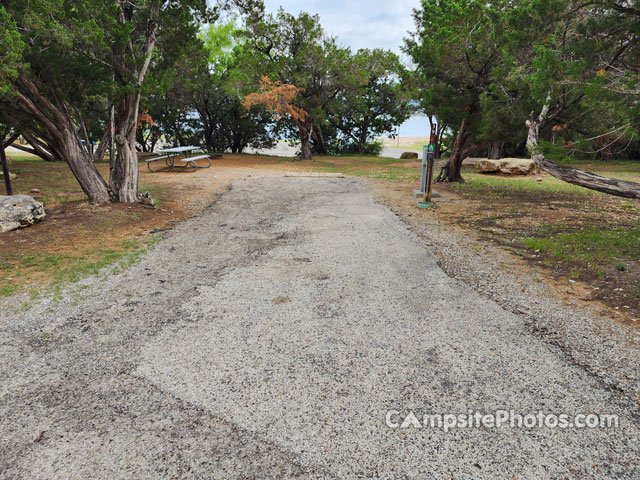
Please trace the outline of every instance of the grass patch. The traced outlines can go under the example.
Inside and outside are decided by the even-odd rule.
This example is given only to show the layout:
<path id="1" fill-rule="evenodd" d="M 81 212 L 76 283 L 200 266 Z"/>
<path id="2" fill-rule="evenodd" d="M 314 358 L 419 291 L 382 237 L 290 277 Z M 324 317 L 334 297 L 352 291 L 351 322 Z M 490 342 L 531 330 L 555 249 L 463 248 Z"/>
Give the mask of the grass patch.
<path id="1" fill-rule="evenodd" d="M 155 235 L 145 242 L 134 239 L 120 241 L 109 247 L 85 249 L 77 252 L 69 253 L 51 253 L 43 255 L 23 254 L 1 254 L 0 269 L 2 276 L 0 280 L 0 296 L 9 296 L 15 294 L 26 284 L 37 282 L 39 286 L 51 287 L 55 290 L 64 285 L 76 282 L 88 276 L 97 274 L 107 267 L 112 267 L 112 271 L 116 273 L 127 269 L 136 264 L 147 251 L 161 239 L 162 235 Z"/>
<path id="2" fill-rule="evenodd" d="M 420 177 L 420 163 L 399 159 L 383 157 L 361 156 L 354 155 L 352 156 L 330 157 L 322 157 L 314 162 L 312 166 L 314 171 L 330 173 L 342 173 L 353 176 L 395 181 L 400 182 L 408 182 L 419 181 Z"/>
<path id="3" fill-rule="evenodd" d="M 465 179 L 465 183 L 459 184 L 451 184 L 455 191 L 459 193 L 470 193 L 495 198 L 499 198 L 505 195 L 538 194 L 542 193 L 565 194 L 577 194 L 588 195 L 590 194 L 603 195 L 598 192 L 593 191 L 569 184 L 558 179 L 548 176 L 542 182 L 538 182 L 536 177 L 525 177 L 515 178 L 492 176 L 474 173 L 462 173 Z"/>
<path id="4" fill-rule="evenodd" d="M 640 258 L 640 230 L 620 228 L 608 229 L 592 226 L 579 231 L 560 233 L 551 231 L 546 237 L 525 238 L 525 245 L 530 249 L 548 253 L 557 259 L 568 261 L 578 261 L 582 263 L 603 263 L 611 265 L 620 265 L 617 259 L 622 258 Z"/>
<path id="5" fill-rule="evenodd" d="M 67 164 L 63 162 L 45 162 L 37 157 L 26 155 L 18 155 L 10 154 L 11 162 L 10 171 L 18 176 L 12 183 L 14 193 L 31 195 L 47 207 L 86 200 L 86 196 L 80 189 Z M 31 194 L 32 189 L 40 190 L 39 194 Z"/>

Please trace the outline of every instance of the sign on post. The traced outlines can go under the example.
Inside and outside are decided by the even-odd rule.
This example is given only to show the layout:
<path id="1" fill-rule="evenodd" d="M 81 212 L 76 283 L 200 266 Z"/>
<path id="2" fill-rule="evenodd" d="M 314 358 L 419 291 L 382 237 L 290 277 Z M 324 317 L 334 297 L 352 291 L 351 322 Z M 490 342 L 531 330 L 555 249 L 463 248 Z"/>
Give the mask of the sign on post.
<path id="1" fill-rule="evenodd" d="M 423 157 L 421 179 L 421 192 L 423 195 L 422 201 L 418 202 L 418 208 L 430 208 L 434 206 L 431 200 L 432 194 L 432 187 L 433 175 L 435 160 L 435 146 L 436 138 L 432 133 L 429 145 L 423 147 Z"/>

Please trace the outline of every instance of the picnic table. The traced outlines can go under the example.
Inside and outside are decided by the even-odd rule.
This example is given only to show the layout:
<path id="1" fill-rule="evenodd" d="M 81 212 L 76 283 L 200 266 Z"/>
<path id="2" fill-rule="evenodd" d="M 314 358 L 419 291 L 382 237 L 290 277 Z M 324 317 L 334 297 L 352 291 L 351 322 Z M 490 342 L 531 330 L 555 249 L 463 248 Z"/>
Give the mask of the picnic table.
<path id="1" fill-rule="evenodd" d="M 148 168 L 152 172 L 154 171 L 151 166 L 154 162 L 164 161 L 170 171 L 179 168 L 189 171 L 194 171 L 199 168 L 209 168 L 212 163 L 210 155 L 190 156 L 190 153 L 201 148 L 197 146 L 183 146 L 159 150 L 158 153 L 163 154 L 163 155 L 146 160 Z M 199 166 L 196 161 L 206 159 L 208 160 L 208 165 L 204 166 Z M 184 158 L 179 158 L 181 154 Z"/>

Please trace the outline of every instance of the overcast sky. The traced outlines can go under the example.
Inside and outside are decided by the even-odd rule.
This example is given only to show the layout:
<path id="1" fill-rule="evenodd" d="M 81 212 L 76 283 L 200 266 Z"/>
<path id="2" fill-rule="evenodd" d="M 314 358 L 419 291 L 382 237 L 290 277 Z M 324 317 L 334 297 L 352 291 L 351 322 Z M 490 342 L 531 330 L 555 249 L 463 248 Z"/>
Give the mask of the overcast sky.
<path id="1" fill-rule="evenodd" d="M 263 0 L 268 12 L 275 12 L 281 6 L 288 12 L 296 15 L 301 11 L 320 15 L 322 25 L 327 33 L 338 38 L 340 44 L 351 47 L 355 50 L 359 48 L 383 48 L 392 50 L 399 54 L 406 32 L 413 29 L 412 9 L 419 5 L 419 0 L 309 0 L 305 1 L 293 0 Z"/>

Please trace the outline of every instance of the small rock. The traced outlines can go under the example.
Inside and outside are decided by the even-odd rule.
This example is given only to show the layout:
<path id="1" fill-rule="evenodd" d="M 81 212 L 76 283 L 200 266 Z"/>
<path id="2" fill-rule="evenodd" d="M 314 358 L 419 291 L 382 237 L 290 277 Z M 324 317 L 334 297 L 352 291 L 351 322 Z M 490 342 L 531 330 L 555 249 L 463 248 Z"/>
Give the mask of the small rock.
<path id="1" fill-rule="evenodd" d="M 543 180 L 543 178 L 542 177 L 538 177 L 536 180 L 538 181 L 536 182 L 542 182 Z"/>
<path id="2" fill-rule="evenodd" d="M 39 189 L 35 188 L 34 188 L 30 190 L 30 193 L 34 194 L 38 194 L 42 192 Z"/>
<path id="3" fill-rule="evenodd" d="M 31 197 L 24 195 L 0 196 L 0 233 L 2 233 L 26 227 L 38 222 L 45 218 L 46 214 L 42 203 L 36 201 Z"/>
<path id="4" fill-rule="evenodd" d="M 44 430 L 40 430 L 34 435 L 33 439 L 34 443 L 35 441 L 36 443 L 41 441 L 44 435 L 45 431 Z"/>
<path id="5" fill-rule="evenodd" d="M 9 179 L 12 181 L 16 179 L 17 177 L 17 175 L 12 173 L 9 173 Z M 3 172 L 1 170 L 0 173 L 0 178 L 4 178 Z"/>
<path id="6" fill-rule="evenodd" d="M 418 159 L 418 153 L 414 152 L 403 152 L 400 157 L 400 159 Z"/>

